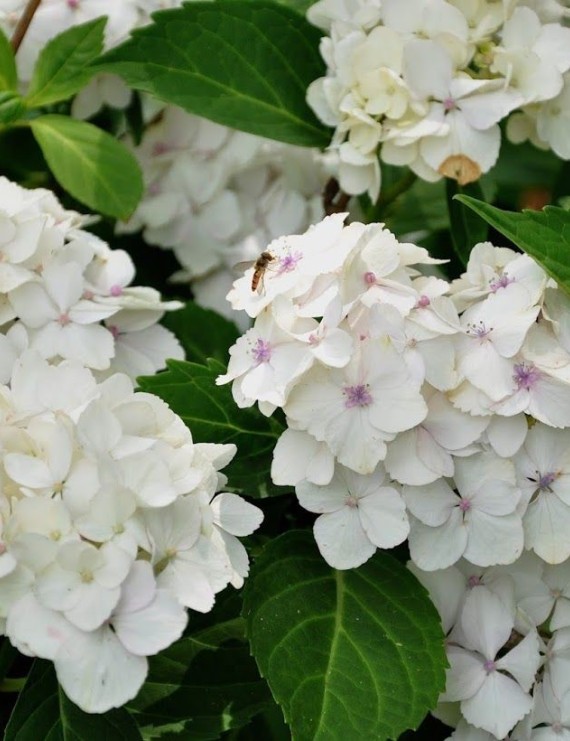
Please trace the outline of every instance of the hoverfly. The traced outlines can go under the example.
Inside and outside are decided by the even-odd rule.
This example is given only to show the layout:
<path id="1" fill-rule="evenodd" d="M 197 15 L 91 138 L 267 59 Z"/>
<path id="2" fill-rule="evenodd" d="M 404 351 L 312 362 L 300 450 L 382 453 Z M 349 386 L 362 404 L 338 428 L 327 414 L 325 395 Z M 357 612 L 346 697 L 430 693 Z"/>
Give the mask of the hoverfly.
<path id="1" fill-rule="evenodd" d="M 276 259 L 274 255 L 267 251 L 263 251 L 256 260 L 241 262 L 236 265 L 233 269 L 241 272 L 253 267 L 253 273 L 251 283 L 251 288 L 252 292 L 261 292 L 263 285 L 263 279 L 266 271 L 270 263 Z"/>

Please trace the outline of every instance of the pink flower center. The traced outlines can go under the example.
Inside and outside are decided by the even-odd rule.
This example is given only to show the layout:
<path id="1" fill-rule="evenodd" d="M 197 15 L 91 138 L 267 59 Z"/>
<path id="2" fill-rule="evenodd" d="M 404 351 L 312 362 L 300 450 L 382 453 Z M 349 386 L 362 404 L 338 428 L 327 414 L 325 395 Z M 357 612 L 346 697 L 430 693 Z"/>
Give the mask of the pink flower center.
<path id="1" fill-rule="evenodd" d="M 343 389 L 343 393 L 345 397 L 345 408 L 364 407 L 368 406 L 373 402 L 373 398 L 369 392 L 367 383 L 354 386 L 345 386 Z"/>
<path id="2" fill-rule="evenodd" d="M 541 373 L 533 364 L 521 363 L 514 366 L 514 370 L 513 379 L 517 385 L 518 389 L 531 390 L 543 375 Z"/>
<path id="3" fill-rule="evenodd" d="M 346 499 L 345 503 L 349 508 L 353 508 L 353 509 L 358 507 L 358 500 L 355 496 L 351 495 Z"/>
<path id="4" fill-rule="evenodd" d="M 493 673 L 497 669 L 495 661 L 491 660 L 486 660 L 483 665 L 486 672 L 489 674 Z"/>
<path id="5" fill-rule="evenodd" d="M 416 303 L 415 308 L 425 308 L 430 305 L 431 301 L 429 297 L 425 295 L 421 295 Z"/>
<path id="6" fill-rule="evenodd" d="M 453 98 L 449 97 L 445 99 L 444 98 L 443 104 L 444 110 L 447 112 L 451 111 L 456 109 L 457 105 L 456 106 L 456 102 Z"/>
<path id="7" fill-rule="evenodd" d="M 292 272 L 296 267 L 299 261 L 302 259 L 303 255 L 301 252 L 297 252 L 293 253 L 289 253 L 279 259 L 278 273 L 281 274 L 288 272 Z"/>
<path id="8" fill-rule="evenodd" d="M 364 274 L 364 280 L 365 284 L 370 285 L 374 285 L 376 282 L 376 276 L 374 272 L 369 271 Z"/>
<path id="9" fill-rule="evenodd" d="M 93 299 L 94 295 L 92 291 L 88 290 L 85 290 L 83 293 L 83 297 L 85 300 L 89 300 Z"/>
<path id="10" fill-rule="evenodd" d="M 473 588 L 477 586 L 480 586 L 482 582 L 480 577 L 476 575 L 471 575 L 468 580 L 468 586 L 469 588 Z"/>
<path id="11" fill-rule="evenodd" d="M 558 474 L 553 472 L 549 472 L 540 476 L 537 482 L 538 488 L 542 490 L 550 490 L 551 484 L 558 478 Z"/>
<path id="12" fill-rule="evenodd" d="M 114 297 L 122 296 L 123 290 L 122 286 L 121 286 L 117 284 L 110 287 L 110 295 Z"/>
<path id="13" fill-rule="evenodd" d="M 496 279 L 491 281 L 489 285 L 490 289 L 493 293 L 497 292 L 501 288 L 503 288 L 514 282 L 514 278 L 510 278 L 505 272 L 500 277 Z"/>
<path id="14" fill-rule="evenodd" d="M 271 359 L 272 352 L 272 348 L 270 343 L 260 338 L 259 338 L 256 343 L 252 350 L 252 355 L 254 359 L 257 364 L 266 363 Z"/>
<path id="15" fill-rule="evenodd" d="M 479 339 L 484 339 L 494 329 L 491 327 L 487 328 L 485 323 L 482 320 L 477 323 L 471 323 L 467 325 L 467 333 L 471 336 L 475 337 Z"/>
<path id="16" fill-rule="evenodd" d="M 79 7 L 80 1 L 81 0 L 67 0 L 67 4 L 69 8 L 73 9 L 77 9 Z"/>
<path id="17" fill-rule="evenodd" d="M 470 500 L 469 499 L 461 498 L 459 504 L 459 508 L 462 512 L 466 512 L 470 510 L 472 506 L 472 504 Z"/>
<path id="18" fill-rule="evenodd" d="M 118 327 L 115 325 L 110 325 L 106 327 L 111 333 L 112 334 L 114 339 L 116 340 L 120 334 L 119 331 Z"/>
<path id="19" fill-rule="evenodd" d="M 67 325 L 72 321 L 67 313 L 63 313 L 58 317 L 58 322 L 62 327 Z"/>

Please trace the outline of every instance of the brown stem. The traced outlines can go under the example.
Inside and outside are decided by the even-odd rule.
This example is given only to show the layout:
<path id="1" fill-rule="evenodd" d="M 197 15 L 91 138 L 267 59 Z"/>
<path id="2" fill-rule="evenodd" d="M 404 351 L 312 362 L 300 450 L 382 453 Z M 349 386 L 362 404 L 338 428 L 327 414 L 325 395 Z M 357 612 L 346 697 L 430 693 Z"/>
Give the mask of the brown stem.
<path id="1" fill-rule="evenodd" d="M 11 43 L 14 53 L 17 52 L 23 40 L 31 22 L 42 0 L 28 0 L 28 2 L 21 17 L 18 22 L 11 39 Z"/>
<path id="2" fill-rule="evenodd" d="M 325 214 L 329 215 L 342 212 L 346 210 L 351 196 L 345 193 L 341 190 L 338 182 L 335 178 L 331 178 L 326 185 L 323 194 L 323 202 Z"/>

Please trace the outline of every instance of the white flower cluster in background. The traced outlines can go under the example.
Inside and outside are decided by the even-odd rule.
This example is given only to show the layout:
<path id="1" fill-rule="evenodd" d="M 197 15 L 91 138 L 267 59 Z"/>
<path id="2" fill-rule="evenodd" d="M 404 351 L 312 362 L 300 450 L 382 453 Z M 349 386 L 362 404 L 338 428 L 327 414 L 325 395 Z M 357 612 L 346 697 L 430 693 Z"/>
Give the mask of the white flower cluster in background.
<path id="1" fill-rule="evenodd" d="M 434 262 L 423 248 L 400 242 L 380 224 L 343 223 L 346 215 L 332 215 L 302 234 L 280 238 L 270 244 L 260 290 L 252 291 L 253 268 L 236 281 L 227 298 L 235 309 L 245 310 L 256 321 L 231 349 L 228 371 L 217 383 L 233 382 L 233 397 L 240 408 L 256 404 L 266 416 L 282 407 L 288 424 L 274 451 L 272 478 L 279 485 L 294 485 L 301 506 L 318 515 L 313 529 L 319 550 L 330 565 L 341 570 L 361 565 L 379 548 L 390 548 L 408 540 L 413 565 L 445 596 L 439 602 L 452 632 L 448 643 L 452 667 L 444 700 L 459 702 L 463 719 L 501 739 L 531 710 L 541 717 L 529 694 L 550 634 L 536 632 L 551 612 L 550 574 L 570 573 L 570 373 L 570 300 L 529 256 L 483 242 L 474 247 L 465 274 L 452 283 L 426 273 Z M 445 590 L 447 576 L 463 565 L 474 573 L 499 573 L 521 583 L 529 619 L 526 623 L 504 595 L 466 598 L 463 613 L 458 609 L 468 578 L 453 599 Z"/>
<path id="2" fill-rule="evenodd" d="M 33 349 L 48 361 L 74 360 L 102 377 L 118 371 L 127 373 L 133 379 L 140 375 L 150 375 L 165 367 L 166 358 L 183 359 L 183 350 L 171 331 L 156 324 L 166 311 L 181 308 L 179 301 L 163 302 L 158 291 L 148 287 L 130 286 L 136 272 L 131 257 L 122 250 L 112 250 L 102 239 L 80 228 L 86 219 L 75 212 L 65 211 L 50 191 L 40 189 L 28 190 L 0 177 L 0 383 L 8 383 L 14 363 L 24 350 Z"/>
<path id="3" fill-rule="evenodd" d="M 308 102 L 323 122 L 335 128 L 331 146 L 340 156 L 340 185 L 348 194 L 368 193 L 373 201 L 377 199 L 381 184 L 379 159 L 388 164 L 410 167 L 419 177 L 432 182 L 446 175 L 465 185 L 489 170 L 497 160 L 501 141 L 499 123 L 515 110 L 522 110 L 509 122 L 508 135 L 514 142 L 530 138 L 537 144 L 552 149 L 561 157 L 570 158 L 567 132 L 570 121 L 570 30 L 561 23 L 570 14 L 566 5 L 554 1 L 482 0 L 320 0 L 308 10 L 308 19 L 328 33 L 321 41 L 321 53 L 327 65 L 327 74 L 309 85 Z"/>
<path id="4" fill-rule="evenodd" d="M 147 674 L 147 658 L 179 639 L 186 625 L 188 608 L 207 613 L 213 606 L 215 594 L 230 584 L 240 586 L 248 570 L 248 556 L 236 536 L 248 535 L 262 520 L 261 511 L 232 494 L 221 492 L 227 479 L 220 471 L 237 452 L 234 445 L 194 444 L 186 425 L 158 397 L 134 391 L 132 377 L 162 368 L 166 357 L 183 355 L 173 335 L 155 323 L 165 311 L 179 304 L 163 304 L 155 290 L 128 286 L 134 274 L 130 258 L 79 227 L 85 220 L 74 212 L 64 211 L 50 191 L 25 189 L 0 178 L 0 400 L 0 628 L 21 652 L 53 661 L 60 682 L 68 696 L 86 712 L 103 712 L 136 696 Z"/>
<path id="5" fill-rule="evenodd" d="M 125 40 L 133 29 L 149 23 L 151 14 L 156 11 L 180 6 L 183 0 L 42 0 L 27 31 L 17 55 L 18 72 L 20 81 L 27 83 L 31 78 L 34 66 L 41 51 L 50 40 L 72 27 L 106 15 L 105 49 L 113 47 Z M 105 104 L 115 108 L 124 108 L 130 103 L 132 93 L 118 76 L 100 73 L 74 99 L 72 111 L 75 117 L 88 118 L 99 110 Z M 10 39 L 27 3 L 27 0 L 0 0 L 0 28 Z"/>
<path id="6" fill-rule="evenodd" d="M 236 320 L 225 298 L 235 277 L 234 266 L 240 262 L 257 258 L 265 244 L 283 234 L 303 231 L 312 223 L 323 217 L 322 190 L 331 173 L 324 159 L 318 152 L 275 142 L 231 129 L 189 114 L 173 105 L 162 110 L 147 128 L 141 144 L 135 151 L 143 170 L 147 191 L 134 216 L 120 231 L 133 231 L 143 228 L 144 238 L 148 243 L 173 250 L 183 269 L 174 279 L 191 282 L 195 300 L 200 304 Z"/>

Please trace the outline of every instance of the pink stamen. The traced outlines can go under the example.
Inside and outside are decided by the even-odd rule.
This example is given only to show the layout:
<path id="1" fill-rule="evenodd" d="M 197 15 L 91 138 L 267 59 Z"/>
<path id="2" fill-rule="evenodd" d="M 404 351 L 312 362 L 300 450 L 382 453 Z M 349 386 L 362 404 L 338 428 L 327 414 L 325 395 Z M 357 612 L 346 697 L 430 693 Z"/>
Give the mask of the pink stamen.
<path id="1" fill-rule="evenodd" d="M 362 384 L 355 386 L 347 386 L 343 388 L 343 393 L 346 397 L 345 404 L 345 408 L 364 407 L 368 406 L 373 402 L 373 398 L 369 392 L 367 385 Z"/>
<path id="2" fill-rule="evenodd" d="M 430 305 L 431 301 L 429 297 L 425 295 L 421 295 L 416 303 L 415 308 L 425 308 Z"/>
<path id="3" fill-rule="evenodd" d="M 288 272 L 291 272 L 296 269 L 298 262 L 303 258 L 303 254 L 300 252 L 291 253 L 284 256 L 279 259 L 279 263 L 278 272 L 280 274 Z"/>
<path id="4" fill-rule="evenodd" d="M 495 293 L 501 288 L 507 287 L 510 284 L 514 282 L 514 279 L 510 277 L 505 273 L 498 278 L 490 282 L 489 286 L 491 291 Z"/>
<path id="5" fill-rule="evenodd" d="M 491 660 L 486 660 L 483 665 L 485 670 L 488 674 L 493 673 L 497 669 L 495 661 Z"/>
<path id="6" fill-rule="evenodd" d="M 272 349 L 271 344 L 263 339 L 259 338 L 256 343 L 252 350 L 252 355 L 257 364 L 266 363 L 271 359 Z"/>
<path id="7" fill-rule="evenodd" d="M 365 284 L 370 285 L 374 285 L 376 282 L 376 276 L 374 272 L 369 271 L 364 274 L 364 280 Z"/>
<path id="8" fill-rule="evenodd" d="M 541 373 L 533 364 L 521 363 L 514 366 L 514 370 L 513 379 L 517 385 L 518 389 L 531 390 L 542 377 Z"/>
<path id="9" fill-rule="evenodd" d="M 110 289 L 110 295 L 114 297 L 122 296 L 123 290 L 122 286 L 118 285 L 112 285 Z"/>
<path id="10" fill-rule="evenodd" d="M 72 321 L 67 313 L 64 313 L 59 316 L 58 321 L 58 322 L 62 327 L 67 325 Z"/>
<path id="11" fill-rule="evenodd" d="M 462 512 L 466 512 L 470 510 L 472 506 L 471 500 L 462 498 L 459 503 L 459 508 Z"/>

